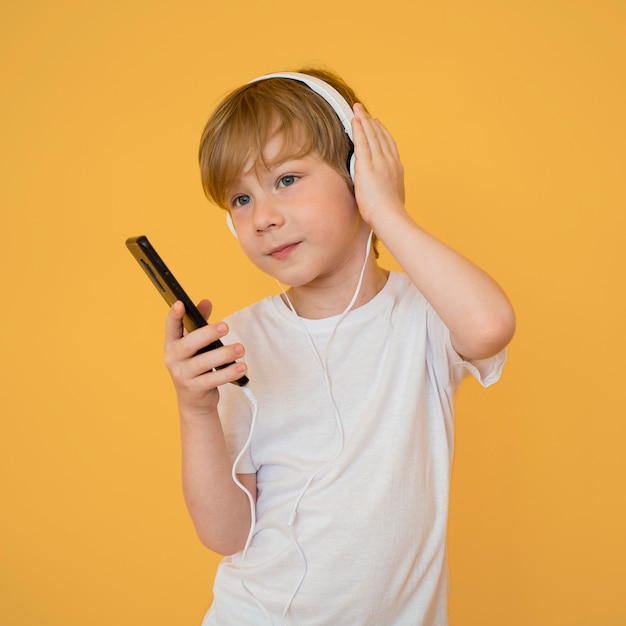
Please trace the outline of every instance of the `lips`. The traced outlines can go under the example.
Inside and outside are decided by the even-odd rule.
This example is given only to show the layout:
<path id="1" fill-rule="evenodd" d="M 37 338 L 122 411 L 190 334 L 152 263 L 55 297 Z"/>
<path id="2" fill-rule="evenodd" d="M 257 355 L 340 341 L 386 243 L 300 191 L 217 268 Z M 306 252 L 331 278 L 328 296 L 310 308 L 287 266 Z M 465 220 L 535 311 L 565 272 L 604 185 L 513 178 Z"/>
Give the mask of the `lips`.
<path id="1" fill-rule="evenodd" d="M 278 246 L 272 249 L 269 254 L 271 257 L 277 260 L 283 260 L 289 257 L 292 253 L 298 246 L 300 242 L 294 242 L 296 243 L 287 244 Z"/>

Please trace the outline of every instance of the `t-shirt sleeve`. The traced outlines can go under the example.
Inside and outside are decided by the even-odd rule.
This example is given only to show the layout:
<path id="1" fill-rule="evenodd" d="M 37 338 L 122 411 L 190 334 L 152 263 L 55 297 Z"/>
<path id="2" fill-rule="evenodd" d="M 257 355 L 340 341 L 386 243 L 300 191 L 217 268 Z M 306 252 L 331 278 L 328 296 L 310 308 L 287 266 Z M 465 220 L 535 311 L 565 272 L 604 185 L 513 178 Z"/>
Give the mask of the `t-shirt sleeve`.
<path id="1" fill-rule="evenodd" d="M 486 359 L 466 360 L 459 356 L 454 349 L 448 338 L 449 348 L 449 352 L 454 354 L 454 361 L 451 361 L 452 369 L 452 382 L 456 387 L 466 375 L 472 375 L 482 386 L 487 387 L 498 381 L 501 375 L 502 369 L 506 360 L 506 348 L 495 355 Z"/>
<path id="2" fill-rule="evenodd" d="M 488 387 L 499 380 L 506 358 L 506 348 L 490 358 L 467 360 L 457 353 L 452 344 L 449 330 L 431 306 L 428 304 L 428 330 L 432 353 L 439 366 L 439 371 L 447 371 L 449 379 L 447 384 L 455 390 L 465 377 L 471 375 L 484 387 Z"/>

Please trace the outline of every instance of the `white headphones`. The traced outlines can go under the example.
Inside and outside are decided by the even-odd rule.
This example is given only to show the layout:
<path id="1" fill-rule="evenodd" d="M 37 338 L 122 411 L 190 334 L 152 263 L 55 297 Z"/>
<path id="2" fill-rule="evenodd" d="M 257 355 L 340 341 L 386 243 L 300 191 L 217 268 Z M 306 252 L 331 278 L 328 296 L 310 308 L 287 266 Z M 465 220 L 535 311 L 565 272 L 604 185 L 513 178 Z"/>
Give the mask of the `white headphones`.
<path id="1" fill-rule="evenodd" d="M 353 144 L 353 136 L 351 122 L 354 116 L 351 106 L 339 92 L 329 84 L 317 77 L 302 73 L 294 72 L 280 72 L 261 76 L 248 82 L 253 83 L 273 78 L 284 78 L 302 82 L 319 95 L 330 105 L 337 115 L 349 139 Z M 354 181 L 354 170 L 355 156 L 352 152 L 349 162 L 348 167 L 350 178 Z M 237 238 L 236 231 L 229 211 L 226 215 L 227 224 L 230 231 Z"/>

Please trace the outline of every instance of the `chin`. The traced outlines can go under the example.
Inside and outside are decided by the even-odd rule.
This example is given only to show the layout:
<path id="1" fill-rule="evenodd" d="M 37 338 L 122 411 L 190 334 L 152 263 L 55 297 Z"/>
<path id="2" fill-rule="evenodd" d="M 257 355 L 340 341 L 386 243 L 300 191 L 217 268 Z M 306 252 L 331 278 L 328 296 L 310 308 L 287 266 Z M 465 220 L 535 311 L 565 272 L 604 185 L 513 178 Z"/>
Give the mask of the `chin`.
<path id="1" fill-rule="evenodd" d="M 309 271 L 303 272 L 296 272 L 285 271 L 281 272 L 268 273 L 282 284 L 292 288 L 297 288 L 305 286 L 313 282 L 318 278 L 317 274 L 314 274 Z"/>

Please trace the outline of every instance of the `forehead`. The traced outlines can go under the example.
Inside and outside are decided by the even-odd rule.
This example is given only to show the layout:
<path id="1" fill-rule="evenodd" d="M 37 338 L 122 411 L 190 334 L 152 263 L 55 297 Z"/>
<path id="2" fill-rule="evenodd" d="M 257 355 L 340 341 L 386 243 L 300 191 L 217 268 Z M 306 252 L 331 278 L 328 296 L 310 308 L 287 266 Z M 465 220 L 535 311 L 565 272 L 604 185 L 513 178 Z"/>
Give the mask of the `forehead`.
<path id="1" fill-rule="evenodd" d="M 280 166 L 284 162 L 304 157 L 315 151 L 311 141 L 306 140 L 304 132 L 299 132 L 287 135 L 284 131 L 278 130 L 267 139 L 263 145 L 250 153 L 238 172 L 239 176 L 246 175 L 255 170 L 263 169 L 270 170 Z"/>

